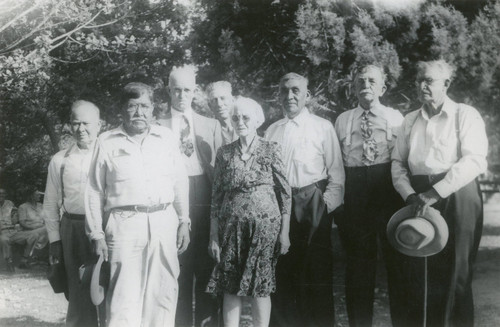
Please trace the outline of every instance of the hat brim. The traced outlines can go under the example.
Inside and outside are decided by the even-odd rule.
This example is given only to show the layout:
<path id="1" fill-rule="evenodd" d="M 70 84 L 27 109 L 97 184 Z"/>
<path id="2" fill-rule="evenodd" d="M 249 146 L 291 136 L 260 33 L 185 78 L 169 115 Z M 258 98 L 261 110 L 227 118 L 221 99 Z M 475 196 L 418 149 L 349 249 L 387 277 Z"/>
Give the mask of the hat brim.
<path id="1" fill-rule="evenodd" d="M 433 225 L 435 233 L 434 238 L 426 245 L 418 249 L 410 249 L 400 244 L 396 237 L 396 229 L 400 223 L 407 219 L 416 218 L 415 214 L 416 206 L 414 205 L 409 205 L 398 210 L 390 219 L 387 225 L 387 229 L 386 230 L 389 243 L 398 251 L 406 255 L 414 257 L 427 257 L 439 253 L 445 246 L 448 240 L 449 234 L 447 223 L 438 211 L 431 207 L 429 207 L 424 216 L 419 218 L 424 218 Z"/>
<path id="2" fill-rule="evenodd" d="M 104 299 L 107 286 L 107 284 L 109 281 L 109 277 L 106 272 L 107 264 L 102 256 L 99 256 L 99 258 L 93 266 L 92 273 L 92 278 L 90 281 L 90 299 L 94 305 L 100 305 Z"/>

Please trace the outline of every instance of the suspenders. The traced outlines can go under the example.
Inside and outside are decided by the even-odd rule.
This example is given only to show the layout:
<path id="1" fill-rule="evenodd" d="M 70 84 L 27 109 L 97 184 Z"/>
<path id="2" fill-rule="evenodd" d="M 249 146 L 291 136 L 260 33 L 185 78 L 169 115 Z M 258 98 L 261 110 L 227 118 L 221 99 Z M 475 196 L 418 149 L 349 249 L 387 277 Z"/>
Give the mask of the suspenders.
<path id="1" fill-rule="evenodd" d="M 351 138 L 352 130 L 354 119 L 354 114 L 356 110 L 351 110 L 350 114 L 349 115 L 348 121 L 346 129 L 346 146 L 350 146 L 351 144 Z M 393 136 L 392 133 L 392 127 L 391 127 L 388 119 L 386 119 L 382 114 L 382 118 L 386 121 L 386 135 L 387 141 L 391 141 Z"/>
<path id="2" fill-rule="evenodd" d="M 65 198 L 64 189 L 63 174 L 64 172 L 67 158 L 69 155 L 73 147 L 71 145 L 65 153 L 62 164 L 61 163 L 60 172 L 61 189 L 62 203 L 61 207 L 63 210 L 63 212 L 67 212 L 64 206 L 64 196 Z"/>

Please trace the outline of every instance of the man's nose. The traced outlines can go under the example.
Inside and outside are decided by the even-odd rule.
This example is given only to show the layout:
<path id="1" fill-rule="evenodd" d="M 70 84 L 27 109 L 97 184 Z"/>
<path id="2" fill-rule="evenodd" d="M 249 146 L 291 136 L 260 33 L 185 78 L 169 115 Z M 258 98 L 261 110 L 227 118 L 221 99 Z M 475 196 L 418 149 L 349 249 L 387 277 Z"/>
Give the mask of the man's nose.
<path id="1" fill-rule="evenodd" d="M 77 131 L 80 132 L 84 131 L 84 125 L 82 124 L 78 124 L 77 127 Z"/>

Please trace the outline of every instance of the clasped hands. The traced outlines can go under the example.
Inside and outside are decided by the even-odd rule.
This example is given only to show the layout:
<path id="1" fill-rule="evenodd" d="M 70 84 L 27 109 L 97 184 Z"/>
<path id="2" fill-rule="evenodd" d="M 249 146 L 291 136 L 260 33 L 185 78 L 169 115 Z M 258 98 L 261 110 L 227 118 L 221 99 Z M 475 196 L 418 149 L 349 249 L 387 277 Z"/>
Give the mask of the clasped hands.
<path id="1" fill-rule="evenodd" d="M 423 216 L 427 213 L 428 208 L 437 202 L 442 199 L 435 189 L 431 187 L 431 189 L 425 192 L 418 194 L 414 193 L 408 196 L 406 200 L 406 205 L 416 205 L 415 214 L 417 216 Z"/>

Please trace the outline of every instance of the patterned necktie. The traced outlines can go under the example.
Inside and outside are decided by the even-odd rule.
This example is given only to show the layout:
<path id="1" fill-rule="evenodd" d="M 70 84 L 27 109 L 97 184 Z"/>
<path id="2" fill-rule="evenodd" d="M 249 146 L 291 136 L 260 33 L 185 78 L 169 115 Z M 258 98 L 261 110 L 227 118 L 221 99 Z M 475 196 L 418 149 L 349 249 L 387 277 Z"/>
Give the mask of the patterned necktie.
<path id="1" fill-rule="evenodd" d="M 372 135 L 373 131 L 372 128 L 372 124 L 369 119 L 369 110 L 364 110 L 361 119 L 361 124 L 360 126 L 363 139 L 363 156 L 362 160 L 365 165 L 373 164 L 378 154 L 377 144 L 375 140 L 373 139 Z"/>
<path id="2" fill-rule="evenodd" d="M 188 158 L 189 157 L 193 154 L 194 150 L 194 146 L 192 141 L 190 137 L 190 126 L 189 121 L 186 117 L 185 115 L 182 115 L 181 129 L 180 134 L 180 148 L 181 152 L 185 154 Z"/>

